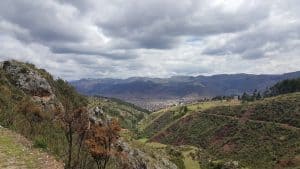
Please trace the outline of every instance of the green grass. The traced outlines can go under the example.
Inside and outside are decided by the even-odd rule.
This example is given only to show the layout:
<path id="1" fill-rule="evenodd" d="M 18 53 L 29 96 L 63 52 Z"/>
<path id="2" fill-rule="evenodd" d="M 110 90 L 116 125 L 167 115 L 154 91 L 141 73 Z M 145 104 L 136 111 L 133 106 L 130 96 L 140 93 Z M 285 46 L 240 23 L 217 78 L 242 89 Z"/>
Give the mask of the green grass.
<path id="1" fill-rule="evenodd" d="M 160 153 L 165 156 L 169 156 L 169 159 L 174 162 L 178 164 L 176 165 L 184 165 L 180 167 L 182 167 L 186 169 L 200 169 L 199 161 L 198 160 L 193 158 L 191 154 L 196 154 L 197 152 L 197 148 L 192 146 L 185 146 L 175 147 L 168 145 L 156 142 L 148 142 L 150 141 L 146 138 L 142 138 L 133 142 L 135 145 L 139 145 L 144 148 L 143 149 L 143 150 L 150 151 L 152 153 Z M 169 153 L 168 149 L 169 149 L 171 148 L 179 152 L 182 156 L 175 155 L 175 156 Z"/>
<path id="2" fill-rule="evenodd" d="M 137 140 L 142 143 L 145 143 L 149 140 L 146 138 L 141 138 Z"/>
<path id="3" fill-rule="evenodd" d="M 149 146 L 150 148 L 157 149 L 161 149 L 166 148 L 167 145 L 161 143 L 155 142 L 149 142 L 145 144 L 147 145 L 145 146 Z"/>
<path id="4" fill-rule="evenodd" d="M 1 132 L 0 139 L 0 168 L 5 166 L 5 164 L 19 166 L 19 167 L 23 166 L 29 169 L 33 169 L 42 168 L 42 165 L 38 159 L 40 158 L 37 153 L 33 153 L 31 149 L 25 146 L 20 143 L 16 142 L 16 138 L 15 138 L 10 134 L 7 133 L 9 132 L 3 132 L 4 129 L 0 129 L 0 134 Z"/>
<path id="5" fill-rule="evenodd" d="M 184 146 L 184 147 L 180 149 L 183 155 L 184 159 L 183 158 L 184 164 L 186 169 L 200 169 L 199 161 L 198 160 L 193 158 L 192 155 L 192 154 L 196 154 L 197 153 L 197 149 L 196 147 L 188 146 Z"/>

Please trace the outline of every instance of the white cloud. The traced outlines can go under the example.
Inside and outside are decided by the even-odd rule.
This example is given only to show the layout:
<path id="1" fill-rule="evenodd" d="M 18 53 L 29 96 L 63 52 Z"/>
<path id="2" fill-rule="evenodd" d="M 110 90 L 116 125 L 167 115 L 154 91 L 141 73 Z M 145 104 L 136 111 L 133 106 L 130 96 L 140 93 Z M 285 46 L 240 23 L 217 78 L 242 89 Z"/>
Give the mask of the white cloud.
<path id="1" fill-rule="evenodd" d="M 300 64 L 299 54 L 300 40 L 300 2 L 296 0 L 261 1 L 257 0 L 205 0 L 201 1 L 193 0 L 184 0 L 176 2 L 172 0 L 131 0 L 127 1 L 117 0 L 50 0 L 46 1 L 40 0 L 33 1 L 27 0 L 1 0 L 0 5 L 0 60 L 15 59 L 34 63 L 57 76 L 69 79 L 76 79 L 88 77 L 97 78 L 108 77 L 121 78 L 137 76 L 165 77 L 175 75 L 189 75 L 229 73 L 280 73 L 299 70 Z"/>

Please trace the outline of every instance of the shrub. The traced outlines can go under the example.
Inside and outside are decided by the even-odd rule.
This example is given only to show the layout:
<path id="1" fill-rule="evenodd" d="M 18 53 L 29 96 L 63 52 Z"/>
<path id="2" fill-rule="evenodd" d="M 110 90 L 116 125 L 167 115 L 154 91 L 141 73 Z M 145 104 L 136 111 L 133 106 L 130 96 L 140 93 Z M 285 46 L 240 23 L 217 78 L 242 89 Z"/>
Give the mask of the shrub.
<path id="1" fill-rule="evenodd" d="M 36 148 L 47 149 L 48 146 L 47 143 L 46 139 L 41 136 L 37 137 L 34 141 L 33 147 L 34 146 Z"/>

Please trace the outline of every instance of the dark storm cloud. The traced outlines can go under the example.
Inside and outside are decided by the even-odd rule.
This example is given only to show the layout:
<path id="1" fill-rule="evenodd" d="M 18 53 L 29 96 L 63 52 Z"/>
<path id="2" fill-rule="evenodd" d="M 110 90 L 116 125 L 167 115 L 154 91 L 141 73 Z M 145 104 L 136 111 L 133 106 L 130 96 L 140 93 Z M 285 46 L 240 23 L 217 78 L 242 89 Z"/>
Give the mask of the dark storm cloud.
<path id="1" fill-rule="evenodd" d="M 174 3 L 174 1 L 160 1 L 156 0 L 152 1 L 134 1 L 124 2 L 122 8 L 115 8 L 111 11 L 114 15 L 107 15 L 104 19 L 99 17 L 98 26 L 103 29 L 104 33 L 109 36 L 126 39 L 129 43 L 133 43 L 142 48 L 157 48 L 161 49 L 174 47 L 179 42 L 179 38 L 183 36 L 199 36 L 201 37 L 216 34 L 240 32 L 257 23 L 269 15 L 269 8 L 267 4 L 259 1 L 255 6 L 248 6 L 247 2 L 241 4 L 241 8 L 235 11 L 228 11 L 217 5 L 210 5 L 209 1 L 181 1 Z"/>
<path id="2" fill-rule="evenodd" d="M 72 17 L 76 18 L 76 10 L 72 9 L 72 7 L 64 6 L 58 6 L 58 4 L 52 3 L 49 1 L 36 1 L 20 0 L 16 1 L 8 0 L 0 0 L 0 14 L 3 19 L 24 29 L 30 33 L 30 39 L 25 40 L 35 40 L 43 43 L 56 42 L 67 42 L 69 41 L 74 42 L 83 41 L 83 36 L 79 30 L 71 28 L 77 24 L 73 22 L 74 20 L 67 17 Z M 56 13 L 60 11 L 62 13 Z M 72 16 L 67 16 L 71 14 Z"/>
<path id="3" fill-rule="evenodd" d="M 51 48 L 53 52 L 63 53 L 84 54 L 98 54 L 94 48 L 90 51 L 84 50 L 80 50 L 80 43 L 84 41 L 88 38 L 85 34 L 88 30 L 80 24 L 96 24 L 103 32 L 107 36 L 123 42 L 123 45 L 118 45 L 114 46 L 117 42 L 112 42 L 112 47 L 143 48 L 150 48 L 163 49 L 174 48 L 182 42 L 180 38 L 184 36 L 196 36 L 200 37 L 217 34 L 239 32 L 260 21 L 269 15 L 269 7 L 267 3 L 259 2 L 251 6 L 246 2 L 241 3 L 239 8 L 231 11 L 218 4 L 212 5 L 209 0 L 197 1 L 184 0 L 176 3 L 170 0 L 160 1 L 161 0 L 145 1 L 133 0 L 126 2 L 121 2 L 93 1 L 89 0 L 85 1 L 41 1 L 39 0 L 30 2 L 26 0 L 15 1 L 7 0 L 0 1 L 1 16 L 6 20 L 28 31 L 29 36 L 20 33 L 16 33 L 16 37 L 22 40 L 39 42 Z M 101 15 L 91 19 L 95 22 L 86 23 L 78 22 L 83 16 L 81 12 L 87 13 L 89 8 L 91 15 L 95 15 L 100 11 L 105 11 Z M 63 46 L 70 42 L 74 43 L 78 42 L 78 46 L 74 45 L 72 48 L 60 47 L 56 47 L 59 45 Z"/>
<path id="4" fill-rule="evenodd" d="M 258 73 L 282 72 L 296 70 L 300 67 L 300 1 L 296 0 L 207 0 L 142 0 L 33 0 L 0 0 L 0 60 L 11 58 L 31 62 L 47 69 L 58 76 L 73 79 L 84 77 L 91 77 L 95 75 L 109 77 L 148 76 L 160 76 L 200 74 L 229 73 L 239 72 Z M 254 69 L 249 62 L 256 65 Z"/>
<path id="5" fill-rule="evenodd" d="M 103 56 L 109 58 L 113 60 L 124 60 L 133 59 L 137 57 L 138 57 L 136 53 L 128 51 L 122 50 L 116 51 L 118 50 L 110 51 L 102 51 L 93 49 L 85 48 L 87 49 L 79 48 L 68 48 L 58 47 L 54 47 L 50 49 L 52 52 L 60 54 L 68 54 L 70 53 L 80 55 L 96 55 Z M 81 58 L 84 59 L 86 58 Z"/>

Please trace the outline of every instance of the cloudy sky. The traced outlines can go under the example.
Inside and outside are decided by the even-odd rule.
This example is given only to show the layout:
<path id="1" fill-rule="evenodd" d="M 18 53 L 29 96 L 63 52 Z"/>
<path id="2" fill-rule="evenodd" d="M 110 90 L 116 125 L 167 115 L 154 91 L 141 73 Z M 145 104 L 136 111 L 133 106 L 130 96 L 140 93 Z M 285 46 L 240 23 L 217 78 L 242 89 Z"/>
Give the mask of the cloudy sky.
<path id="1" fill-rule="evenodd" d="M 0 0 L 0 60 L 15 59 L 33 63 L 40 67 L 48 70 L 56 76 L 71 80 L 83 78 L 101 78 L 105 77 L 122 78 L 137 76 L 160 77 L 167 77 L 175 75 L 207 75 L 225 73 L 282 73 L 300 70 L 300 0 L 294 0 L 147 0 Z"/>

